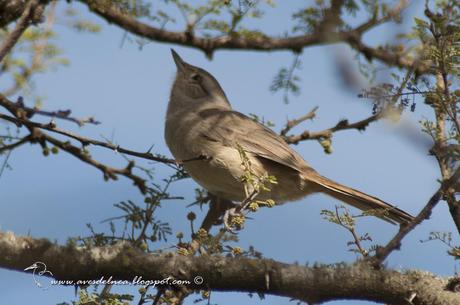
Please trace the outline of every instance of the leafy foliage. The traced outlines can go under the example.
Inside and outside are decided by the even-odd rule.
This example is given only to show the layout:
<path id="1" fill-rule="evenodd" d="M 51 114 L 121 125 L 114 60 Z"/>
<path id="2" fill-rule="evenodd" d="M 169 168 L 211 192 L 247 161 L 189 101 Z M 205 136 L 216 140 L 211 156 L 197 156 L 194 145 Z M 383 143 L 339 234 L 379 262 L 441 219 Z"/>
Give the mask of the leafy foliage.
<path id="1" fill-rule="evenodd" d="M 447 253 L 452 256 L 456 259 L 460 259 L 460 246 L 455 246 L 453 243 L 452 233 L 450 232 L 430 232 L 429 237 L 425 240 L 420 240 L 420 242 L 439 241 L 446 245 L 449 249 L 448 249 Z"/>
<path id="2" fill-rule="evenodd" d="M 352 241 L 348 241 L 347 244 L 350 252 L 358 253 L 364 257 L 368 256 L 372 253 L 376 251 L 378 245 L 371 245 L 369 249 L 365 249 L 362 245 L 363 242 L 367 242 L 372 241 L 371 236 L 367 233 L 360 235 L 356 232 L 356 219 L 360 217 L 367 216 L 375 216 L 375 213 L 381 213 L 380 211 L 370 212 L 368 211 L 358 215 L 352 215 L 348 209 L 341 205 L 335 207 L 335 211 L 325 210 L 327 209 L 321 211 L 321 214 L 326 221 L 336 224 L 345 229 L 352 235 L 353 239 Z"/>
<path id="3" fill-rule="evenodd" d="M 294 73 L 301 68 L 300 54 L 296 54 L 294 57 L 293 62 L 290 68 L 286 68 L 284 67 L 279 70 L 277 74 L 274 78 L 270 87 L 270 91 L 274 93 L 283 90 L 283 99 L 286 104 L 289 103 L 289 94 L 298 95 L 300 94 L 300 77 Z"/>

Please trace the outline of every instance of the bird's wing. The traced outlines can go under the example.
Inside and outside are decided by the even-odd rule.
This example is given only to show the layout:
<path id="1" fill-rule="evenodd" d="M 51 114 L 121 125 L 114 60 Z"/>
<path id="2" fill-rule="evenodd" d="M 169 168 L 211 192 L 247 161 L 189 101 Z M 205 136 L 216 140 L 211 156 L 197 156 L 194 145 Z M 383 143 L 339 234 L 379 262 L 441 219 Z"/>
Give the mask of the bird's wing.
<path id="1" fill-rule="evenodd" d="M 226 146 L 235 147 L 239 144 L 245 151 L 260 157 L 273 161 L 301 172 L 309 167 L 302 157 L 298 154 L 278 135 L 268 128 L 252 119 L 236 111 L 217 109 L 206 109 L 198 113 L 207 128 L 200 131 L 203 137 L 211 141 L 219 142 Z"/>

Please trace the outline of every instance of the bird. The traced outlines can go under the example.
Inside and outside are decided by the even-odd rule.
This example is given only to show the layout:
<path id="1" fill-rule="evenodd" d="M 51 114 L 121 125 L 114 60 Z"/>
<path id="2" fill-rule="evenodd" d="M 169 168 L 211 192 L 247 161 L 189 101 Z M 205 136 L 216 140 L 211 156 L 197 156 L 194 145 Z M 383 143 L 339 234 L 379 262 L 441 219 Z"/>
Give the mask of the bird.
<path id="1" fill-rule="evenodd" d="M 204 69 L 185 62 L 172 48 L 171 53 L 177 69 L 171 90 L 165 121 L 165 141 L 175 160 L 179 160 L 189 175 L 200 185 L 215 196 L 242 204 L 248 201 L 248 191 L 241 179 L 248 172 L 241 158 L 246 158 L 255 177 L 265 177 L 269 175 L 275 177 L 277 181 L 256 194 L 258 200 L 272 200 L 278 205 L 305 197 L 314 193 L 323 193 L 361 210 L 366 211 L 392 224 L 407 224 L 415 219 L 410 214 L 378 198 L 336 182 L 321 175 L 310 165 L 279 135 L 263 124 L 233 109 L 223 89 L 215 77 Z"/>

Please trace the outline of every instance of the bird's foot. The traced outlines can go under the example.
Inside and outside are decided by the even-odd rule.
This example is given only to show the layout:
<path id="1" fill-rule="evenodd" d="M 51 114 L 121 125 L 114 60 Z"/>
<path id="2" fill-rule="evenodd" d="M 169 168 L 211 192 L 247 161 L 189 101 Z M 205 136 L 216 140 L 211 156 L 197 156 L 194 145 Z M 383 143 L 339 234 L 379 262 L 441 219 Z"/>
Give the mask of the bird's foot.
<path id="1" fill-rule="evenodd" d="M 240 206 L 237 206 L 239 207 L 229 209 L 226 211 L 223 217 L 223 223 L 226 230 L 232 233 L 236 234 L 236 231 L 241 230 L 244 226 L 244 222 L 246 218 L 246 217 L 242 212 Z"/>
<path id="2" fill-rule="evenodd" d="M 227 210 L 223 217 L 223 221 L 225 229 L 232 233 L 236 234 L 235 229 L 239 230 L 243 229 L 245 220 L 247 218 L 243 211 L 247 211 L 249 207 L 259 193 L 259 192 L 255 190 L 250 194 L 239 204 L 237 206 Z"/>

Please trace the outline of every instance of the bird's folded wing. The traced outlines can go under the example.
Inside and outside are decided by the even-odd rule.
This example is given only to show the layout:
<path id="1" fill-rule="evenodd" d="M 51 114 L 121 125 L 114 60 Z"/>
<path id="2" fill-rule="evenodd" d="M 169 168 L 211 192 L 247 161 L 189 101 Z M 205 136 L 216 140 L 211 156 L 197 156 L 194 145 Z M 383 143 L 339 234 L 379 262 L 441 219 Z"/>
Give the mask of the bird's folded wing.
<path id="1" fill-rule="evenodd" d="M 216 109 L 207 109 L 200 112 L 199 114 L 206 128 L 200 131 L 203 137 L 211 141 L 219 142 L 226 146 L 235 147 L 239 145 L 247 152 L 255 155 L 273 161 L 301 172 L 309 167 L 300 155 L 295 152 L 282 138 L 271 130 L 260 123 L 236 111 Z"/>

